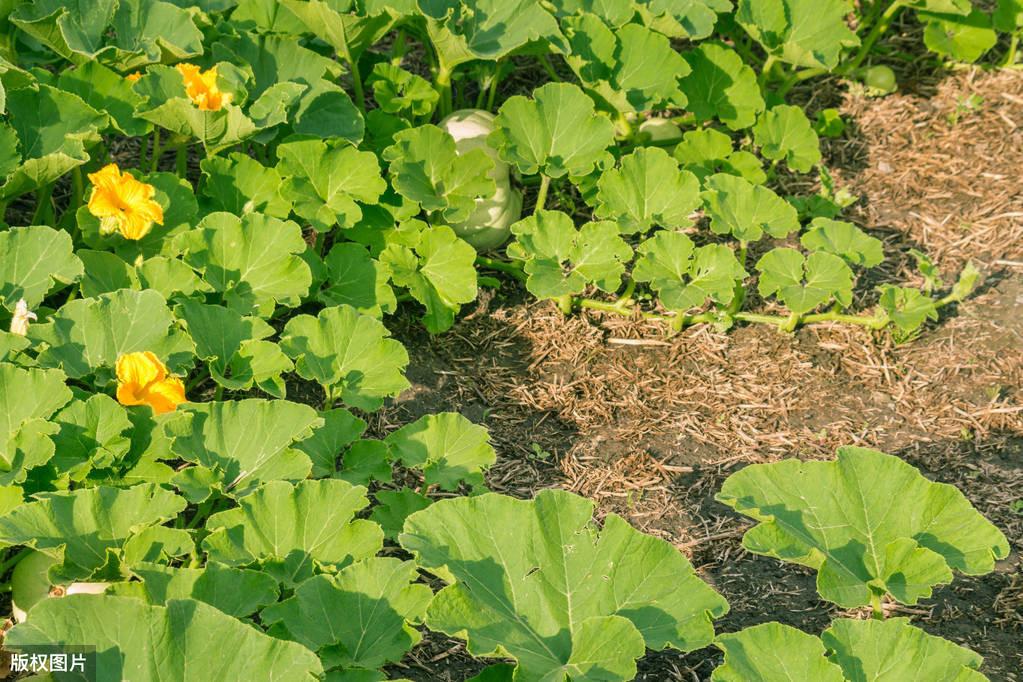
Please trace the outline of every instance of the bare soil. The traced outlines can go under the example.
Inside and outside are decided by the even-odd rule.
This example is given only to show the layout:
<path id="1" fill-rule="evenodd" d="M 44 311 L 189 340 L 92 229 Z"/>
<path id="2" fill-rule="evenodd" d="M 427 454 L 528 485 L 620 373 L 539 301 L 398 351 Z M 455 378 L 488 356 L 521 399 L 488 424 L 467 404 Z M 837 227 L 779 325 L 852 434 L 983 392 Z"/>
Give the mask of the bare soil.
<path id="1" fill-rule="evenodd" d="M 840 106 L 852 123 L 843 139 L 829 143 L 826 160 L 846 188 L 862 197 L 851 217 L 885 241 L 888 257 L 883 277 L 913 283 L 909 247 L 930 252 L 950 281 L 967 259 L 977 263 L 986 277 L 977 292 L 910 343 L 897 345 L 889 335 L 839 326 L 813 327 L 787 336 L 765 327 L 740 327 L 724 335 L 704 326 L 673 336 L 656 324 L 597 315 L 564 318 L 552 305 L 531 301 L 512 285 L 481 301 L 450 333 L 430 338 L 412 317 L 399 321 L 398 337 L 410 347 L 412 389 L 374 417 L 373 430 L 382 433 L 430 411 L 456 410 L 489 427 L 500 458 L 488 477 L 493 490 L 526 497 L 545 487 L 561 487 L 597 500 L 600 514 L 619 513 L 639 528 L 668 540 L 685 552 L 703 577 L 728 599 L 732 611 L 715 625 L 722 632 L 774 619 L 817 633 L 842 612 L 817 598 L 812 572 L 745 552 L 739 540 L 750 523 L 713 499 L 724 478 L 744 465 L 789 457 L 828 458 L 840 444 L 866 445 L 903 457 L 933 479 L 954 484 L 1009 537 L 1013 552 L 990 576 L 960 577 L 915 607 L 887 606 L 927 630 L 972 648 L 986 658 L 983 670 L 992 680 L 1023 680 L 1023 580 L 1019 555 L 1023 542 L 1023 319 L 1023 73 L 968 71 L 950 75 L 926 89 L 877 99 L 847 94 Z M 484 666 L 466 655 L 459 642 L 431 635 L 393 671 L 416 680 L 465 680 Z M 640 662 L 641 680 L 706 680 L 721 658 L 716 649 L 689 653 L 652 652 Z"/>

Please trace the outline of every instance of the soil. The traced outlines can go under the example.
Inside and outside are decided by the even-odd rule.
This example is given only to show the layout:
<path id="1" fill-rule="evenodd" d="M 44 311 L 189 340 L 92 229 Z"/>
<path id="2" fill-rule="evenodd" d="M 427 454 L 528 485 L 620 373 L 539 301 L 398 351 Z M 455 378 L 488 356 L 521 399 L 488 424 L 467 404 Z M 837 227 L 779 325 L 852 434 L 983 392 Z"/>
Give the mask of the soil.
<path id="1" fill-rule="evenodd" d="M 409 347 L 411 390 L 373 417 L 372 429 L 380 434 L 429 412 L 454 409 L 489 428 L 500 458 L 487 477 L 491 489 L 525 498 L 545 487 L 561 487 L 597 500 L 599 514 L 619 513 L 640 529 L 670 541 L 688 556 L 702 577 L 728 599 L 732 611 L 714 625 L 720 633 L 775 619 L 817 634 L 837 615 L 864 617 L 863 612 L 845 612 L 818 599 L 811 571 L 745 552 L 739 543 L 750 522 L 713 499 L 724 478 L 746 464 L 790 457 L 826 458 L 845 443 L 873 447 L 905 458 L 932 479 L 957 485 L 977 508 L 1009 536 L 1012 552 L 989 576 L 961 576 L 912 608 L 887 603 L 888 612 L 907 617 L 925 630 L 972 648 L 986 658 L 982 671 L 993 680 L 1023 680 L 1023 590 L 1020 554 L 1023 543 L 1023 238 L 1023 193 L 1018 185 L 1023 158 L 1023 73 L 967 71 L 949 75 L 925 88 L 876 100 L 846 93 L 840 107 L 851 123 L 844 138 L 827 144 L 826 160 L 844 187 L 861 197 L 850 216 L 885 241 L 888 257 L 882 278 L 919 283 L 906 252 L 911 246 L 931 253 L 949 283 L 968 259 L 982 269 L 985 279 L 975 294 L 909 343 L 897 344 L 890 335 L 839 326 L 812 327 L 788 336 L 761 326 L 740 327 L 725 334 L 703 326 L 672 336 L 658 324 L 590 314 L 564 318 L 551 304 L 534 302 L 512 284 L 486 297 L 445 335 L 429 337 L 412 316 L 397 319 L 395 335 Z M 392 672 L 416 680 L 464 680 L 483 669 L 456 640 L 430 635 Z M 722 657 L 714 648 L 688 653 L 652 652 L 639 663 L 641 680 L 706 680 Z"/>

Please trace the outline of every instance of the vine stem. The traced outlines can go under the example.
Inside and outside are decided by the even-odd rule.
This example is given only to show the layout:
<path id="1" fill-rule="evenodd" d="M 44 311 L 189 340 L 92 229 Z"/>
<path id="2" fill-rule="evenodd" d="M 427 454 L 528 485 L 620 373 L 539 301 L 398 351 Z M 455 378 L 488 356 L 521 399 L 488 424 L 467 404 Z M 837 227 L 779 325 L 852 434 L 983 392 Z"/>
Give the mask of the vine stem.
<path id="1" fill-rule="evenodd" d="M 175 164 L 176 172 L 179 178 L 185 179 L 187 174 L 187 143 L 183 143 L 176 148 Z"/>
<path id="2" fill-rule="evenodd" d="M 857 69 L 867 57 L 872 47 L 888 28 L 896 15 L 905 5 L 905 0 L 895 0 L 879 17 L 861 44 L 860 49 L 854 58 L 837 71 L 841 74 L 848 74 Z M 881 7 L 880 3 L 874 7 Z"/>
<path id="3" fill-rule="evenodd" d="M 348 66 L 352 81 L 355 97 L 355 103 L 359 111 L 364 115 L 366 114 L 364 92 L 363 85 L 357 62 L 353 57 L 348 42 L 346 29 L 342 20 L 340 27 L 341 44 L 339 54 Z"/>
<path id="4" fill-rule="evenodd" d="M 877 594 L 872 591 L 870 596 L 872 611 L 872 617 L 876 620 L 884 620 L 884 614 L 881 595 Z"/>
<path id="5" fill-rule="evenodd" d="M 152 173 L 158 171 L 158 164 L 161 155 L 160 142 L 160 135 L 159 128 L 154 126 L 153 137 L 152 154 L 150 166 L 150 172 Z"/>
<path id="6" fill-rule="evenodd" d="M 520 281 L 525 281 L 527 277 L 522 268 L 518 263 L 498 260 L 483 256 L 477 256 L 476 263 L 481 266 L 493 270 L 509 274 Z"/>
<path id="7" fill-rule="evenodd" d="M 36 225 L 40 225 L 49 209 L 53 188 L 53 184 L 49 184 L 37 190 L 36 197 L 37 204 L 31 220 L 31 224 Z"/>
<path id="8" fill-rule="evenodd" d="M 440 61 L 435 80 L 440 92 L 440 110 L 441 117 L 446 116 L 452 112 L 453 106 L 453 101 L 451 79 L 452 69 Z"/>
<path id="9" fill-rule="evenodd" d="M 1019 34 L 1013 33 L 1010 39 L 1010 43 L 1006 54 L 1001 65 L 1004 67 L 1010 67 L 1014 65 L 1019 43 Z"/>
<path id="10" fill-rule="evenodd" d="M 551 180 L 548 176 L 542 175 L 535 206 L 534 209 L 534 215 L 540 210 L 545 207 L 546 201 Z"/>
<path id="11" fill-rule="evenodd" d="M 0 576 L 4 575 L 10 569 L 22 560 L 25 556 L 33 551 L 31 548 L 24 548 L 7 559 L 0 565 Z"/>

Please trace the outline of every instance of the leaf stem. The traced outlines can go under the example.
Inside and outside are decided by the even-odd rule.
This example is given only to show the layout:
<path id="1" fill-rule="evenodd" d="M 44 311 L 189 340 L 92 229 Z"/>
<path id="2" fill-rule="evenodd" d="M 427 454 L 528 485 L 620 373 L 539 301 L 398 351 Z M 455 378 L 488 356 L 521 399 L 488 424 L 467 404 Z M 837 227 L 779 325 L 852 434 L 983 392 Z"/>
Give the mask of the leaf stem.
<path id="1" fill-rule="evenodd" d="M 895 0 L 880 16 L 873 24 L 870 31 L 862 42 L 859 50 L 854 58 L 838 69 L 838 73 L 848 74 L 856 70 L 865 60 L 874 44 L 888 28 L 896 15 L 905 4 L 906 0 Z M 883 3 L 878 2 L 875 8 L 879 8 Z M 876 9 L 872 14 L 877 14 Z"/>
<path id="2" fill-rule="evenodd" d="M 187 143 L 182 143 L 176 147 L 176 161 L 175 166 L 178 177 L 182 179 L 186 179 L 187 173 L 187 160 L 188 147 Z"/>
<path id="3" fill-rule="evenodd" d="M 27 555 L 33 551 L 33 549 L 27 547 L 20 550 L 12 556 L 0 563 L 0 576 L 4 575 Z"/>
<path id="4" fill-rule="evenodd" d="M 542 175 L 534 210 L 534 215 L 540 210 L 544 209 L 551 180 L 549 176 Z"/>
<path id="5" fill-rule="evenodd" d="M 154 127 L 153 136 L 152 155 L 150 165 L 150 173 L 155 173 L 158 169 L 158 164 L 161 156 L 160 141 L 160 133 L 158 127 Z"/>
<path id="6" fill-rule="evenodd" d="M 31 221 L 31 225 L 41 225 L 45 216 L 49 213 L 53 188 L 53 184 L 47 184 L 36 191 L 36 206 Z"/>
<path id="7" fill-rule="evenodd" d="M 452 112 L 453 105 L 452 86 L 451 82 L 452 70 L 441 60 L 438 66 L 435 82 L 439 90 L 440 98 L 440 113 L 441 117 L 446 116 Z"/>
<path id="8" fill-rule="evenodd" d="M 870 598 L 872 610 L 872 617 L 876 620 L 884 620 L 884 614 L 882 602 L 882 595 L 878 594 L 871 589 Z"/>
<path id="9" fill-rule="evenodd" d="M 503 261 L 483 256 L 477 256 L 476 263 L 480 266 L 489 269 L 509 274 L 520 281 L 525 281 L 527 277 L 522 268 L 521 264 L 515 261 Z"/>

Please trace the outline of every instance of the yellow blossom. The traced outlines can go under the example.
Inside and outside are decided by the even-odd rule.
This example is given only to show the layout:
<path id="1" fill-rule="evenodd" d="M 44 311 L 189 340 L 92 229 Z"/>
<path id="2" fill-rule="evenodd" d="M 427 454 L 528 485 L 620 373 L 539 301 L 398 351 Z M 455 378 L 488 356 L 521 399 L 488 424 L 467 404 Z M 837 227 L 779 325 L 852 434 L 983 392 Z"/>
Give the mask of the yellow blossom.
<path id="1" fill-rule="evenodd" d="M 17 303 L 13 317 L 10 326 L 10 333 L 26 337 L 30 321 L 34 321 L 38 319 L 36 314 L 28 309 L 27 303 L 25 299 L 20 299 Z"/>
<path id="2" fill-rule="evenodd" d="M 116 363 L 116 372 L 118 380 L 117 399 L 122 405 L 148 405 L 158 414 L 172 411 L 181 403 L 186 401 L 184 384 L 179 378 L 168 376 L 166 367 L 154 353 L 146 351 L 126 354 L 119 357 Z"/>
<path id="3" fill-rule="evenodd" d="M 134 72 L 126 75 L 123 77 L 128 81 L 133 83 L 137 81 L 141 78 L 143 74 L 139 70 Z"/>
<path id="4" fill-rule="evenodd" d="M 183 76 L 187 95 L 200 110 L 207 111 L 218 111 L 231 101 L 231 94 L 220 91 L 217 85 L 217 67 L 215 66 L 204 72 L 197 66 L 185 63 L 177 65 L 177 69 Z"/>
<path id="5" fill-rule="evenodd" d="M 100 230 L 103 235 L 118 231 L 127 239 L 136 240 L 143 238 L 152 228 L 153 222 L 163 225 L 163 209 L 153 198 L 155 191 L 153 186 L 139 181 L 127 173 L 122 173 L 115 164 L 109 164 L 99 171 L 88 176 L 94 187 L 88 203 L 89 213 L 101 219 Z"/>

